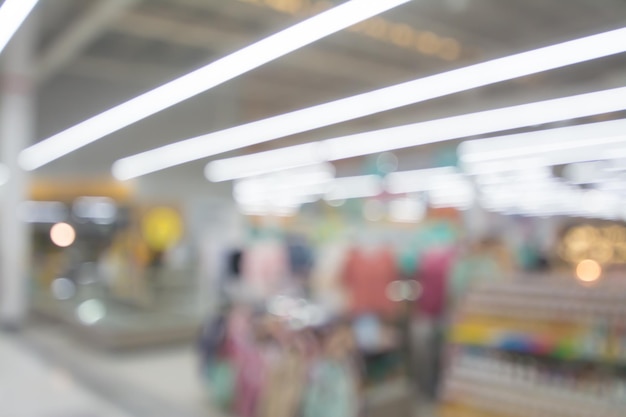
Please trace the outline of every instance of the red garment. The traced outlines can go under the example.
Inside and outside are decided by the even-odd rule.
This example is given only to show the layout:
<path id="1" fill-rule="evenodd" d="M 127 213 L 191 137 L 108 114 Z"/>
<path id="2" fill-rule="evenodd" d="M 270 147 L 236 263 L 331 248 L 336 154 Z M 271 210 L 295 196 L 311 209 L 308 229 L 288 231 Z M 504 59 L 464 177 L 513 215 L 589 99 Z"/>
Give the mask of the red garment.
<path id="1" fill-rule="evenodd" d="M 371 252 L 355 249 L 351 249 L 348 253 L 343 276 L 343 280 L 347 290 L 349 312 L 355 315 L 374 313 L 385 315 L 393 315 L 397 310 L 398 304 L 388 298 L 387 289 L 390 283 L 398 279 L 398 273 L 393 253 L 388 249 L 382 249 Z"/>
<path id="2" fill-rule="evenodd" d="M 444 312 L 447 287 L 447 279 L 454 260 L 455 250 L 448 248 L 438 248 L 427 251 L 423 256 L 418 266 L 417 279 L 422 284 L 422 292 L 417 305 L 417 310 L 422 314 L 431 317 L 440 317 Z"/>

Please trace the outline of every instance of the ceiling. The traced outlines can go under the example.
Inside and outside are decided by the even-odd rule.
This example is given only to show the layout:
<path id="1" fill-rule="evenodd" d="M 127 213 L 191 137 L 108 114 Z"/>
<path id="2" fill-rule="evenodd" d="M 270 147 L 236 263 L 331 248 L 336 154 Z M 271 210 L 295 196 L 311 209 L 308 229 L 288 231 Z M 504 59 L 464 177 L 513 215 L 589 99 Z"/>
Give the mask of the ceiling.
<path id="1" fill-rule="evenodd" d="M 415 0 L 372 20 L 318 42 L 110 136 L 49 165 L 41 173 L 106 173 L 115 159 L 181 139 L 292 110 L 485 60 L 623 26 L 626 16 L 626 0 Z M 37 70 L 39 89 L 38 139 L 44 138 L 135 95 L 225 55 L 303 19 L 330 3 L 322 0 L 41 0 L 37 10 L 40 29 Z M 622 55 L 464 93 L 346 123 L 245 150 L 241 153 L 421 120 L 613 86 L 626 85 L 626 53 Z M 156 175 L 201 178 L 204 160 Z"/>

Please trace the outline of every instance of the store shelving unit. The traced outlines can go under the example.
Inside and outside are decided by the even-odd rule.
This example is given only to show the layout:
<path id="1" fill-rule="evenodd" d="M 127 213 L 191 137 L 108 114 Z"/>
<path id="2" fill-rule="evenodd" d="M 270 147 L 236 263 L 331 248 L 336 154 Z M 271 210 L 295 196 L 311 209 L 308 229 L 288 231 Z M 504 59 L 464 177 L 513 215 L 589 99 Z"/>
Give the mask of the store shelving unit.
<path id="1" fill-rule="evenodd" d="M 608 282 L 592 286 L 581 285 L 572 280 L 527 280 L 486 285 L 471 292 L 459 310 L 449 335 L 450 349 L 449 365 L 446 374 L 440 411 L 441 417 L 474 416 L 502 417 L 525 416 L 553 416 L 566 417 L 601 416 L 614 417 L 623 416 L 626 411 L 626 287 L 615 282 Z"/>

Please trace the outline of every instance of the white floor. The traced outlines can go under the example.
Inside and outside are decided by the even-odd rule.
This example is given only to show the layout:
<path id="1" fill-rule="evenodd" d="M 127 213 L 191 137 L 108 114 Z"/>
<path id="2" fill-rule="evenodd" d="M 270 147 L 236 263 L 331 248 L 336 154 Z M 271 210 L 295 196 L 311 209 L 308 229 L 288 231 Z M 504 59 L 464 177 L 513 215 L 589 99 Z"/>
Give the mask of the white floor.
<path id="1" fill-rule="evenodd" d="M 39 357 L 14 336 L 0 333 L 0 416 L 5 417 L 132 417 L 80 385 L 65 369 L 54 366 Z"/>
<path id="2" fill-rule="evenodd" d="M 0 417 L 221 417 L 209 405 L 198 373 L 197 356 L 192 346 L 185 346 L 120 353 L 107 352 L 85 345 L 64 331 L 61 327 L 49 324 L 43 325 L 39 324 L 28 328 L 16 337 L 0 333 Z M 417 415 L 423 417 L 433 415 L 428 410 L 420 409 Z"/>
<path id="3" fill-rule="evenodd" d="M 192 346 L 186 346 L 119 353 L 106 352 L 81 343 L 58 327 L 37 326 L 26 330 L 23 336 L 29 344 L 36 346 L 48 356 L 49 360 L 64 364 L 82 380 L 88 381 L 93 389 L 128 410 L 132 410 L 136 417 L 218 417 L 217 413 L 209 408 L 198 371 L 197 356 Z M 5 417 L 1 412 L 0 417 Z"/>

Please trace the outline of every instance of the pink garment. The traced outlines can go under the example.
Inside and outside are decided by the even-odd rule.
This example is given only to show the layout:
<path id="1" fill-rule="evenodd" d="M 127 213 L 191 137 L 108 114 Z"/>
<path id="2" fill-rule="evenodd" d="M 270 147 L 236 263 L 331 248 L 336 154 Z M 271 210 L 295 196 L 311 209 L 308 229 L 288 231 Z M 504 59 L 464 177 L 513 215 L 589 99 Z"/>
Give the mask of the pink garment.
<path id="1" fill-rule="evenodd" d="M 235 385 L 235 400 L 234 407 L 236 414 L 240 417 L 252 417 L 256 416 L 257 405 L 265 376 L 266 368 L 266 363 L 261 346 L 258 345 L 254 339 L 250 313 L 244 309 L 235 309 L 230 316 L 229 325 L 229 341 L 228 345 L 230 358 L 236 370 Z"/>
<path id="2" fill-rule="evenodd" d="M 343 279 L 348 295 L 349 310 L 351 314 L 356 315 L 371 313 L 376 313 L 384 315 L 392 315 L 397 311 L 398 305 L 387 297 L 387 289 L 390 283 L 398 279 L 398 273 L 393 253 L 387 248 L 370 252 L 354 249 L 348 253 L 345 266 Z"/>
<path id="3" fill-rule="evenodd" d="M 417 279 L 422 284 L 422 293 L 418 301 L 417 307 L 417 311 L 422 314 L 432 318 L 440 317 L 444 312 L 447 287 L 447 279 L 453 263 L 455 255 L 454 249 L 448 248 L 438 248 L 429 250 L 423 255 L 418 268 Z"/>
<path id="4" fill-rule="evenodd" d="M 265 241 L 256 243 L 245 250 L 242 256 L 242 273 L 245 283 L 254 295 L 267 295 L 276 291 L 280 285 L 289 274 L 287 249 L 278 242 L 270 241 Z"/>
<path id="5" fill-rule="evenodd" d="M 236 364 L 237 369 L 236 386 L 235 409 L 236 414 L 240 417 L 256 417 L 259 400 L 266 375 L 266 362 L 263 356 L 261 349 L 255 345 L 251 345 L 245 349 L 240 350 Z"/>

